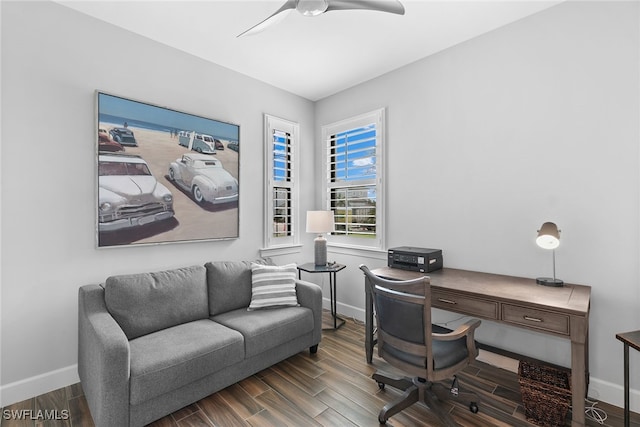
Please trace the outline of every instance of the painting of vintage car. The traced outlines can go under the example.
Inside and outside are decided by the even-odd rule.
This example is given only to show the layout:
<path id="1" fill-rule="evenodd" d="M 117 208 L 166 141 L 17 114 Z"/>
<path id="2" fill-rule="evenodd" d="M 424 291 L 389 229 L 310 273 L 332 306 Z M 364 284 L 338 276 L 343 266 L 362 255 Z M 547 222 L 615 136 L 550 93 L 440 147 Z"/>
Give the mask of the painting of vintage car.
<path id="1" fill-rule="evenodd" d="M 113 128 L 108 132 L 113 140 L 123 145 L 136 147 L 138 145 L 133 132 L 125 127 L 120 128 Z"/>
<path id="2" fill-rule="evenodd" d="M 98 201 L 98 226 L 99 232 L 107 232 L 125 229 L 165 220 L 174 217 L 172 193 L 152 175 L 145 160 L 136 155 L 130 155 L 115 153 L 98 155 L 98 178 L 99 182 Z"/>
<path id="3" fill-rule="evenodd" d="M 238 181 L 228 172 L 224 169 L 222 164 L 217 158 L 202 154 L 195 154 L 185 154 L 180 158 L 170 164 L 168 173 L 170 180 L 183 189 L 191 193 L 195 201 L 201 204 L 207 202 L 213 204 L 219 204 L 238 201 Z"/>
<path id="4" fill-rule="evenodd" d="M 240 138 L 240 125 L 96 91 L 96 155 L 93 160 L 96 166 L 94 178 L 96 194 L 90 202 L 95 206 L 94 225 L 97 248 L 238 239 L 240 226 L 239 207 L 240 151 L 227 149 L 228 144 L 237 143 Z"/>

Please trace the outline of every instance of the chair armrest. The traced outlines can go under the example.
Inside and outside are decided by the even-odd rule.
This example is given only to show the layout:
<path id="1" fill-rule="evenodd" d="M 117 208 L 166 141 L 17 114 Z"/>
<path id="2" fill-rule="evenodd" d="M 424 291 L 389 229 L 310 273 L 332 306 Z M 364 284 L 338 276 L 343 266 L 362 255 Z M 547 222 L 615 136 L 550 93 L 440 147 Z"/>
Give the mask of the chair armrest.
<path id="1" fill-rule="evenodd" d="M 477 319 L 472 319 L 462 324 L 452 332 L 444 334 L 434 333 L 432 334 L 433 340 L 442 341 L 451 341 L 466 337 L 466 344 L 470 359 L 476 358 L 479 352 L 476 346 L 475 337 L 474 339 L 475 330 L 481 325 L 481 321 Z"/>
<path id="2" fill-rule="evenodd" d="M 300 306 L 309 308 L 313 311 L 314 325 L 314 342 L 319 343 L 321 339 L 322 329 L 322 289 L 316 284 L 307 281 L 296 279 L 296 291 L 298 302 Z"/>
<path id="3" fill-rule="evenodd" d="M 78 297 L 78 372 L 84 392 L 96 426 L 129 426 L 129 399 L 130 353 L 128 339 L 120 327 L 107 310 L 104 298 L 104 289 L 96 284 L 80 287 Z"/>
<path id="4" fill-rule="evenodd" d="M 470 335 L 472 338 L 476 330 L 481 324 L 480 320 L 473 319 L 464 323 L 457 328 L 453 331 L 445 334 L 437 333 L 432 334 L 434 340 L 443 341 L 452 341 Z"/>

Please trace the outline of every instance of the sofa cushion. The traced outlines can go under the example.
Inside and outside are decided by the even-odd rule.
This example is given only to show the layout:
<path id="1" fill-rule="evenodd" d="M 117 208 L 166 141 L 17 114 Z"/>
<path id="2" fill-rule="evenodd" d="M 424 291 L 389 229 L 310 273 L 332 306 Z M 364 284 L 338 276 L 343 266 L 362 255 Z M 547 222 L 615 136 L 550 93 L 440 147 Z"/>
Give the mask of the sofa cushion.
<path id="1" fill-rule="evenodd" d="M 252 310 L 288 306 L 299 306 L 296 294 L 296 275 L 297 271 L 296 264 L 289 264 L 281 266 L 269 266 L 253 263 L 251 264 L 252 276 L 252 293 L 251 300 L 248 310 Z"/>
<path id="2" fill-rule="evenodd" d="M 251 262 L 259 264 L 272 265 L 270 258 L 265 258 L 254 261 L 221 261 L 209 262 L 205 264 L 207 275 L 209 306 L 209 312 L 211 316 L 244 307 L 246 309 L 249 305 L 251 301 L 252 276 L 251 269 Z"/>
<path id="3" fill-rule="evenodd" d="M 206 271 L 202 265 L 158 272 L 115 276 L 107 278 L 105 285 L 105 302 L 108 310 L 123 330 L 128 340 L 169 327 L 195 320 L 208 318 L 209 312 L 207 294 Z"/>
<path id="4" fill-rule="evenodd" d="M 179 325 L 137 338 L 130 342 L 130 370 L 131 374 L 130 385 L 130 403 L 135 405 L 181 387 L 243 360 L 244 356 L 243 338 L 241 334 L 213 321 L 205 319 Z"/>
<path id="5" fill-rule="evenodd" d="M 244 336 L 245 348 L 245 357 L 249 358 L 284 344 L 296 338 L 312 331 L 314 326 L 313 313 L 309 308 L 301 307 L 285 307 L 269 310 L 263 310 L 247 311 L 245 307 L 215 316 L 211 319 L 239 332 Z"/>

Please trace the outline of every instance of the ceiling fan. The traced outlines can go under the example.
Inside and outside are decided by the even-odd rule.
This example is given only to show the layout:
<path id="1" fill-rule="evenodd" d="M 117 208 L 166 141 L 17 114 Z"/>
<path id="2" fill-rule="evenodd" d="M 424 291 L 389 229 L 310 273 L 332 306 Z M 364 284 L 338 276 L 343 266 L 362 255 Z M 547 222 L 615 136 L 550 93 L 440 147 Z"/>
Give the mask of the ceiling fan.
<path id="1" fill-rule="evenodd" d="M 294 9 L 305 16 L 316 16 L 329 11 L 338 10 L 351 10 L 355 9 L 379 11 L 403 15 L 405 11 L 404 7 L 399 0 L 287 0 L 280 8 L 267 18 L 259 23 L 240 34 L 237 37 L 255 34 L 262 31 L 283 18 L 282 12 L 286 12 Z"/>

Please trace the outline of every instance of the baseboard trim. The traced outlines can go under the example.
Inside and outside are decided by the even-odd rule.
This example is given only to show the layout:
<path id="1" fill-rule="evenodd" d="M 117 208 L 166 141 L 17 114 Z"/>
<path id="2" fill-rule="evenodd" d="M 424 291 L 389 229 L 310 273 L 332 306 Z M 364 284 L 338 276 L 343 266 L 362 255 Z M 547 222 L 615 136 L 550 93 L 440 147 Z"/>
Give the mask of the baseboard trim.
<path id="1" fill-rule="evenodd" d="M 4 407 L 63 387 L 79 382 L 79 377 L 77 371 L 77 364 L 69 366 L 18 381 L 0 386 L 0 407 Z"/>
<path id="2" fill-rule="evenodd" d="M 592 377 L 590 381 L 588 395 L 590 396 L 590 400 L 605 402 L 624 409 L 624 390 L 623 386 L 609 382 L 597 379 Z M 630 403 L 630 410 L 636 413 L 640 413 L 640 390 L 630 389 L 629 397 Z"/>
<path id="3" fill-rule="evenodd" d="M 337 302 L 336 307 L 337 311 L 342 317 L 346 317 L 354 319 L 364 323 L 365 315 L 365 310 L 350 305 Z M 323 298 L 323 308 L 327 310 L 331 310 L 331 302 L 329 298 Z"/>

